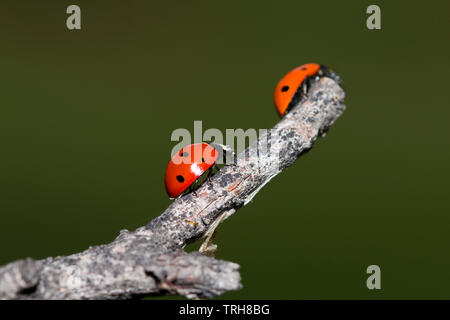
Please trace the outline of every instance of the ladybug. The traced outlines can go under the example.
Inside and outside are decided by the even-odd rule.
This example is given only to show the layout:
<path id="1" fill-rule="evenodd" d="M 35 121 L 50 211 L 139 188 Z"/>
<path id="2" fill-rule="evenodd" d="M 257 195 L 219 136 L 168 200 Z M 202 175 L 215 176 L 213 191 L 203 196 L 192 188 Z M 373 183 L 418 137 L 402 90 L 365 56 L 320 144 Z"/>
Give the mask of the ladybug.
<path id="1" fill-rule="evenodd" d="M 292 107 L 296 106 L 303 96 L 305 96 L 310 85 L 311 80 L 325 76 L 332 78 L 338 82 L 339 82 L 339 78 L 336 74 L 326 67 L 322 65 L 314 63 L 309 63 L 300 66 L 292 70 L 283 77 L 278 83 L 275 88 L 274 95 L 274 103 L 278 113 L 282 117 L 289 112 Z"/>
<path id="2" fill-rule="evenodd" d="M 217 171 L 217 160 L 220 159 L 221 155 L 225 156 L 226 154 L 222 151 L 229 151 L 229 147 L 216 144 L 199 143 L 189 145 L 181 149 L 172 157 L 167 166 L 165 173 L 165 186 L 168 196 L 173 199 L 183 194 L 194 190 L 202 184 L 206 179 Z"/>

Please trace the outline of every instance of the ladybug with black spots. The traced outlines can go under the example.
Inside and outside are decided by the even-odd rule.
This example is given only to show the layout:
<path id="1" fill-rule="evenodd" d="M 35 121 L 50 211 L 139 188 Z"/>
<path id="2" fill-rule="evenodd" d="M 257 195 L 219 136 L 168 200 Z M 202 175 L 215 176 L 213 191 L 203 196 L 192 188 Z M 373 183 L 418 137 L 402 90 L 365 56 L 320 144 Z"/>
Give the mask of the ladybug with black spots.
<path id="1" fill-rule="evenodd" d="M 322 65 L 314 63 L 309 63 L 300 66 L 292 70 L 283 77 L 278 83 L 275 88 L 274 95 L 274 103 L 278 114 L 282 117 L 288 113 L 307 93 L 312 80 L 316 80 L 322 77 L 330 77 L 339 83 L 340 81 L 339 77 L 330 69 Z"/>
<path id="2" fill-rule="evenodd" d="M 217 144 L 198 143 L 186 146 L 173 155 L 167 166 L 165 173 L 165 185 L 168 196 L 173 199 L 197 189 L 200 185 L 204 183 L 206 179 L 216 173 L 218 169 L 217 163 L 220 158 L 226 162 L 230 153 L 235 157 L 230 147 Z"/>

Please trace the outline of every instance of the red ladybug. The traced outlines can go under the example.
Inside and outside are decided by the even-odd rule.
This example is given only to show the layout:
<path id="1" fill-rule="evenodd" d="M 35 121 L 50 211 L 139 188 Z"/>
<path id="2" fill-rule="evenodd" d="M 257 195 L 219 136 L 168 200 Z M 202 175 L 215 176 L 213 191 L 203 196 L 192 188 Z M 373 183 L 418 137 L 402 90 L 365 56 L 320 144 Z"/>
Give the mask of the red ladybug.
<path id="1" fill-rule="evenodd" d="M 299 66 L 288 73 L 278 82 L 275 88 L 274 95 L 274 103 L 278 113 L 282 117 L 289 112 L 291 108 L 295 106 L 306 93 L 309 86 L 309 80 L 317 76 L 317 77 L 328 76 L 339 82 L 338 76 L 328 68 L 322 65 L 314 63 L 310 63 Z"/>
<path id="2" fill-rule="evenodd" d="M 172 157 L 167 166 L 165 174 L 165 184 L 166 190 L 170 198 L 175 198 L 189 190 L 206 175 L 212 171 L 219 156 L 220 150 L 206 143 L 198 143 L 186 146 L 180 150 Z"/>

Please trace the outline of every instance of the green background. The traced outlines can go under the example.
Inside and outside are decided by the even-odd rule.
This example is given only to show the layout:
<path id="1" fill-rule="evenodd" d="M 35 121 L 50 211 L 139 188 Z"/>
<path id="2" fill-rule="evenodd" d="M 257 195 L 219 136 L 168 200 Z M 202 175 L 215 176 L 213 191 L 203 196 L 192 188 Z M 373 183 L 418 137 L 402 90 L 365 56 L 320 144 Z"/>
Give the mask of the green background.
<path id="1" fill-rule="evenodd" d="M 193 130 L 193 120 L 203 120 L 203 128 L 271 128 L 279 119 L 271 102 L 274 85 L 289 69 L 313 60 L 333 68 L 344 78 L 347 110 L 315 148 L 268 184 L 254 199 L 220 227 L 215 241 L 219 246 L 216 257 L 240 263 L 244 289 L 224 294 L 221 298 L 280 299 L 335 299 L 450 298 L 449 140 L 450 2 L 440 1 L 282 1 L 1 1 L 0 13 L 0 264 L 29 256 L 36 258 L 69 254 L 114 240 L 121 228 L 134 229 L 157 217 L 171 202 L 164 191 L 163 176 L 174 142 L 170 141 L 171 132 L 178 127 Z M 65 24 L 67 5 L 77 3 L 82 9 L 82 31 L 68 31 Z M 382 30 L 366 29 L 366 7 L 372 3 L 381 6 Z M 366 267 L 372 264 L 381 266 L 381 290 L 366 289 Z"/>

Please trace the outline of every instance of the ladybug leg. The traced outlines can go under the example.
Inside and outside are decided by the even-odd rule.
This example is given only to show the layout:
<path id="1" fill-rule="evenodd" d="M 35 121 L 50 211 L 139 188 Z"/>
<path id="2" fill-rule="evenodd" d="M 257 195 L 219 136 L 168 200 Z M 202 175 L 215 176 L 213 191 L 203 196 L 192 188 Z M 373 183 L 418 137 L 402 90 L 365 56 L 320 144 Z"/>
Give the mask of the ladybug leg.
<path id="1" fill-rule="evenodd" d="M 215 163 L 213 166 L 208 169 L 208 178 L 214 175 L 217 171 L 217 169 L 216 171 L 217 167 Z M 206 181 L 209 182 L 209 180 Z"/>
<path id="2" fill-rule="evenodd" d="M 206 177 L 206 178 L 203 183 L 206 185 L 209 185 L 210 184 L 210 180 L 209 178 L 214 175 L 215 172 L 214 171 L 215 164 L 212 164 L 214 165 L 210 167 L 204 174 Z"/>
<path id="3" fill-rule="evenodd" d="M 307 97 L 308 93 L 309 90 L 312 84 L 313 80 L 313 78 L 309 76 L 308 75 L 302 83 L 302 88 L 303 96 Z"/>
<path id="4" fill-rule="evenodd" d="M 302 96 L 307 96 L 308 89 L 309 87 L 309 83 L 307 83 L 309 78 L 309 77 L 310 76 L 306 77 L 304 81 L 302 82 L 301 86 Z"/>
<path id="5" fill-rule="evenodd" d="M 198 187 L 198 180 L 195 181 L 184 191 L 182 195 L 179 196 L 185 195 L 191 193 L 195 195 L 196 197 L 197 195 L 196 190 Z"/>
<path id="6" fill-rule="evenodd" d="M 199 188 L 202 183 L 201 180 L 202 180 L 200 176 L 199 179 L 198 177 L 196 181 L 194 181 L 194 182 L 191 186 L 192 193 L 196 196 L 198 195 L 197 193 L 197 189 Z"/>
<path id="7" fill-rule="evenodd" d="M 214 168 L 216 167 L 215 164 L 202 174 L 203 175 L 196 179 L 186 190 L 183 194 L 186 194 L 191 193 L 195 196 L 198 196 L 197 190 L 204 182 L 205 184 L 209 182 L 209 177 L 215 174 Z"/>
<path id="8" fill-rule="evenodd" d="M 207 171 L 205 174 L 207 175 L 206 179 L 204 183 L 210 185 L 210 180 L 209 178 L 213 176 L 217 171 L 217 167 L 216 164 L 213 164 Z"/>

